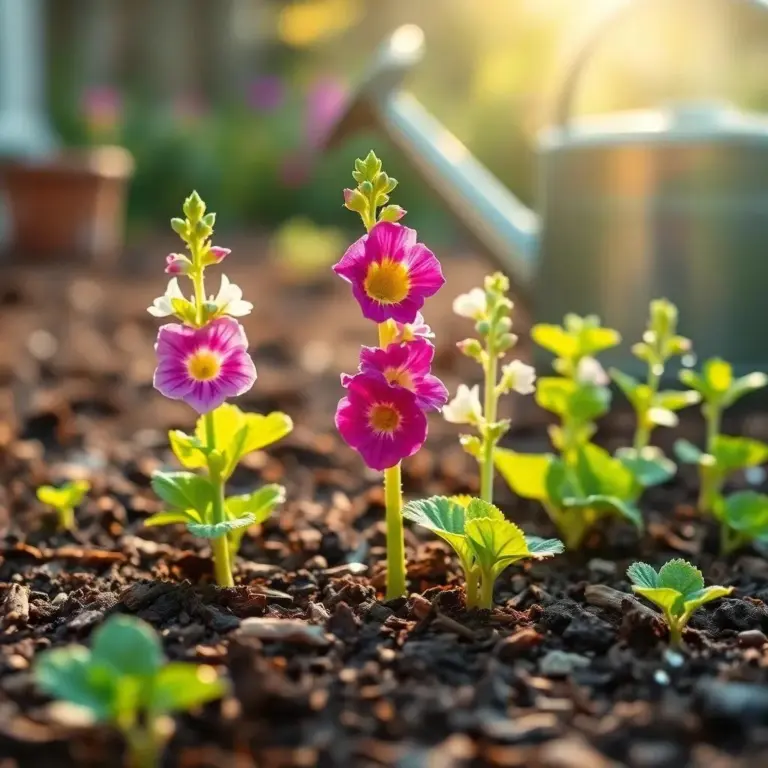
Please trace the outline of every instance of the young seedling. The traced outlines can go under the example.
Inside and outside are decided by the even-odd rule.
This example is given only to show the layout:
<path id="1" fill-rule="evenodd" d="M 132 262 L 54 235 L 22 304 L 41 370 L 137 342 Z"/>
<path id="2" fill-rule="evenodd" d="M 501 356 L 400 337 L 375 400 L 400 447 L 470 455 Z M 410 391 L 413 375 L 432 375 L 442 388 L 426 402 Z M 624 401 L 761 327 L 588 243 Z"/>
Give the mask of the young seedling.
<path id="1" fill-rule="evenodd" d="M 768 376 L 757 371 L 735 379 L 731 365 L 723 360 L 714 358 L 704 362 L 701 374 L 689 369 L 680 372 L 681 381 L 700 394 L 702 405 L 702 411 L 706 424 L 706 444 L 704 452 L 687 440 L 678 440 L 675 444 L 675 452 L 679 461 L 698 465 L 700 482 L 699 512 L 713 515 L 726 480 L 734 473 L 765 463 L 768 458 L 768 445 L 759 441 L 747 438 L 721 435 L 722 412 L 747 394 L 768 385 Z"/>
<path id="2" fill-rule="evenodd" d="M 83 500 L 91 487 L 89 482 L 81 480 L 68 482 L 59 487 L 45 485 L 38 488 L 36 494 L 39 500 L 56 510 L 58 517 L 58 525 L 61 530 L 74 530 L 76 526 L 75 516 L 74 512 Z"/>
<path id="3" fill-rule="evenodd" d="M 152 515 L 144 521 L 146 527 L 182 523 L 194 535 L 209 538 L 224 528 L 232 559 L 237 555 L 244 534 L 249 526 L 261 524 L 269 518 L 275 506 L 285 500 L 285 489 L 281 485 L 269 484 L 249 494 L 226 497 L 224 502 L 226 514 L 224 526 L 211 520 L 211 507 L 205 495 L 205 485 L 199 483 L 202 478 L 191 472 L 155 473 L 152 479 L 153 490 L 172 508 Z M 226 484 L 239 463 L 247 454 L 264 449 L 290 433 L 293 424 L 288 416 L 277 411 L 266 415 L 246 413 L 231 404 L 224 404 L 213 412 L 214 430 L 216 441 L 214 450 L 218 451 L 222 458 L 221 481 Z M 203 469 L 207 466 L 209 451 L 206 439 L 206 423 L 204 418 L 199 418 L 193 436 L 176 429 L 168 433 L 170 445 L 179 463 L 188 470 Z M 185 496 L 186 501 L 183 505 L 177 491 L 183 483 L 193 490 Z M 204 494 L 198 501 L 195 497 L 195 490 L 198 486 Z"/>
<path id="4" fill-rule="evenodd" d="M 716 499 L 713 509 L 716 517 L 720 523 L 720 533 L 721 555 L 727 555 L 753 542 L 768 543 L 768 495 L 762 494 L 752 491 L 742 491 L 731 494 L 726 497 L 720 496 Z"/>
<path id="5" fill-rule="evenodd" d="M 43 652 L 34 663 L 34 677 L 39 688 L 49 696 L 79 708 L 94 722 L 111 724 L 121 732 L 126 742 L 126 767 L 131 768 L 160 768 L 163 749 L 173 732 L 173 723 L 168 715 L 191 710 L 221 697 L 227 692 L 227 685 L 211 666 L 165 661 L 157 633 L 143 621 L 127 616 L 115 616 L 106 621 L 94 634 L 91 649 L 75 645 Z"/>
<path id="6" fill-rule="evenodd" d="M 224 401 L 249 391 L 257 376 L 243 328 L 235 318 L 249 314 L 253 306 L 242 298 L 242 290 L 222 275 L 220 289 L 216 297 L 207 298 L 204 281 L 206 268 L 221 263 L 230 251 L 211 244 L 215 216 L 195 192 L 183 204 L 184 217 L 171 220 L 172 227 L 185 244 L 189 255 L 173 253 L 166 258 L 166 272 L 175 276 L 186 276 L 192 284 L 192 295 L 188 299 L 178 285 L 178 277 L 171 278 L 166 292 L 147 309 L 155 317 L 175 317 L 179 322 L 160 326 L 156 346 L 158 361 L 153 385 L 168 398 L 183 400 L 201 414 L 195 434 L 171 433 L 171 445 L 179 461 L 188 469 L 204 469 L 204 475 L 187 471 L 154 473 L 152 487 L 170 509 L 149 519 L 149 525 L 184 522 L 192 533 L 211 540 L 217 582 L 222 586 L 234 585 L 231 562 L 246 528 L 265 519 L 282 494 L 282 488 L 271 486 L 244 497 L 225 498 L 225 485 L 240 460 L 249 453 L 266 447 L 292 431 L 292 420 L 283 413 L 247 414 Z"/>
<path id="7" fill-rule="evenodd" d="M 445 386 L 430 372 L 435 349 L 428 340 L 432 335 L 420 312 L 426 299 L 434 295 L 444 284 L 440 263 L 432 252 L 420 242 L 416 231 L 397 223 L 406 213 L 401 207 L 387 204 L 398 182 L 383 172 L 381 161 L 371 151 L 365 159 L 356 159 L 353 177 L 358 186 L 344 191 L 345 207 L 360 215 L 367 233 L 351 245 L 333 270 L 350 285 L 364 317 L 377 324 L 379 348 L 362 347 L 358 373 L 341 376 L 347 394 L 339 402 L 335 418 L 337 429 L 347 444 L 358 452 L 368 467 L 384 473 L 387 555 L 387 600 L 406 594 L 405 548 L 402 513 L 401 461 L 417 452 L 426 440 L 428 428 L 426 412 L 440 410 L 447 400 Z"/>
<path id="8" fill-rule="evenodd" d="M 670 632 L 670 645 L 675 648 L 681 645 L 683 632 L 693 612 L 706 603 L 731 594 L 733 587 L 714 586 L 705 588 L 702 574 L 698 569 L 683 559 L 675 559 L 666 563 L 657 573 L 651 565 L 640 562 L 632 564 L 627 571 L 634 592 L 644 597 L 661 609 Z"/>
<path id="9" fill-rule="evenodd" d="M 559 417 L 561 424 L 550 426 L 550 437 L 559 454 L 524 454 L 505 449 L 495 449 L 496 466 L 505 480 L 518 495 L 540 501 L 562 534 L 568 548 L 578 548 L 590 530 L 603 518 L 615 516 L 628 520 L 638 528 L 642 528 L 642 517 L 635 504 L 644 487 L 643 478 L 639 477 L 622 461 L 590 442 L 596 430 L 595 421 L 609 410 L 611 398 L 607 375 L 594 356 L 620 342 L 617 331 L 601 327 L 599 319 L 593 316 L 584 318 L 568 315 L 563 326 L 537 325 L 532 332 L 533 340 L 556 356 L 553 367 L 560 376 L 539 378 L 535 398 L 539 405 Z"/>
<path id="10" fill-rule="evenodd" d="M 460 316 L 474 320 L 476 331 L 480 339 L 468 338 L 458 344 L 459 350 L 482 366 L 484 377 L 484 397 L 481 405 L 478 387 L 468 388 L 464 385 L 460 385 L 457 395 L 443 410 L 443 417 L 451 423 L 467 424 L 476 428 L 480 435 L 460 435 L 460 441 L 465 450 L 479 461 L 481 478 L 481 498 L 489 503 L 493 501 L 494 455 L 498 442 L 511 426 L 509 420 L 497 420 L 497 405 L 500 396 L 513 390 L 521 394 L 529 394 L 534 391 L 535 373 L 534 368 L 516 360 L 502 367 L 499 381 L 498 363 L 516 343 L 517 337 L 511 333 L 512 322 L 510 315 L 513 305 L 508 297 L 509 281 L 502 273 L 496 273 L 485 278 L 484 289 L 476 288 L 457 297 L 453 305 L 454 312 Z"/>
<path id="11" fill-rule="evenodd" d="M 524 559 L 543 559 L 565 551 L 560 540 L 526 536 L 519 527 L 508 521 L 497 507 L 483 500 L 466 497 L 437 497 L 410 502 L 403 510 L 404 517 L 428 529 L 448 542 L 456 553 L 465 575 L 467 607 L 493 608 L 493 584 L 505 568 Z"/>
<path id="12" fill-rule="evenodd" d="M 632 449 L 623 449 L 617 456 L 645 472 L 657 471 L 662 481 L 670 478 L 676 471 L 675 465 L 663 456 L 660 450 L 649 445 L 652 432 L 657 426 L 674 427 L 678 424 L 677 411 L 700 402 L 701 396 L 696 390 L 680 391 L 658 389 L 667 364 L 672 358 L 688 354 L 692 348 L 690 340 L 677 334 L 678 311 L 675 305 L 665 299 L 651 301 L 648 327 L 643 336 L 643 340 L 632 347 L 633 354 L 648 366 L 647 381 L 643 383 L 616 369 L 610 369 L 611 377 L 632 405 L 636 413 L 637 423 Z"/>

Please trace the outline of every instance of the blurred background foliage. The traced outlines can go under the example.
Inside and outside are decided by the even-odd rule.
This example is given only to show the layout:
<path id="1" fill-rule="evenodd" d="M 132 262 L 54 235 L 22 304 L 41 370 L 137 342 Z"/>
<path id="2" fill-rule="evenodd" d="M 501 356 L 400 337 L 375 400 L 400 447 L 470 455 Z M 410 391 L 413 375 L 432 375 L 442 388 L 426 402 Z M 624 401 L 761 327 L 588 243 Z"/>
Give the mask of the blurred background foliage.
<path id="1" fill-rule="evenodd" d="M 60 136 L 71 146 L 120 142 L 136 158 L 136 174 L 131 189 L 129 221 L 133 231 L 164 226 L 189 189 L 198 188 L 227 227 L 275 229 L 289 222 L 286 249 L 296 251 L 313 236 L 312 221 L 325 226 L 355 226 L 354 218 L 341 209 L 341 188 L 348 183 L 353 159 L 373 145 L 402 184 L 395 197 L 436 243 L 449 241 L 454 233 L 442 210 L 382 140 L 365 137 L 330 154 L 321 152 L 322 138 L 382 39 L 402 23 L 416 23 L 425 29 L 428 55 L 408 85 L 420 100 L 527 203 L 535 198 L 536 134 L 550 122 L 555 92 L 576 46 L 592 26 L 621 0 L 216 0 L 59 0 L 51 5 L 49 72 L 51 113 Z M 587 70 L 577 103 L 578 113 L 652 107 L 674 98 L 728 97 L 747 109 L 768 108 L 766 21 L 748 2 L 732 0 L 640 0 L 606 41 Z"/>

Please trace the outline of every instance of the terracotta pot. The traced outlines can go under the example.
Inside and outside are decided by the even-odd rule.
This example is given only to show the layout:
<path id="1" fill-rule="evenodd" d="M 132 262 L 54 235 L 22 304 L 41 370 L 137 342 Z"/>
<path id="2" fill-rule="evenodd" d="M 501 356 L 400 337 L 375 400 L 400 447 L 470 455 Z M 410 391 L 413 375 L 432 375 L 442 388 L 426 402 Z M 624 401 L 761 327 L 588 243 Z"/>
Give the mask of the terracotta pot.
<path id="1" fill-rule="evenodd" d="M 127 183 L 133 171 L 133 159 L 125 149 L 118 147 L 101 147 L 83 150 L 72 150 L 42 161 L 14 161 L 5 163 L 0 170 L 0 182 L 5 188 L 10 214 L 10 241 L 11 257 L 18 259 L 58 260 L 63 259 L 84 261 L 101 266 L 108 266 L 115 261 L 123 245 Z"/>

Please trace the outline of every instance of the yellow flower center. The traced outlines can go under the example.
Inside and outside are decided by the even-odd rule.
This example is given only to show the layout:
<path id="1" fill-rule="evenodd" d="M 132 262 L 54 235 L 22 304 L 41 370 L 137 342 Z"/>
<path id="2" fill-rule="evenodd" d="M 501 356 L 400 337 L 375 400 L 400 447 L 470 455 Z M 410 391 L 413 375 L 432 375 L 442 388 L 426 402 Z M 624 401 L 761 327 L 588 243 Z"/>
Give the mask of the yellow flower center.
<path id="1" fill-rule="evenodd" d="M 188 358 L 186 363 L 189 374 L 192 378 L 198 381 L 207 381 L 216 378 L 220 371 L 221 367 L 221 363 L 219 357 L 211 351 L 207 349 L 200 349 Z"/>
<path id="2" fill-rule="evenodd" d="M 369 424 L 372 429 L 379 433 L 392 434 L 397 431 L 401 420 L 400 414 L 392 404 L 384 403 L 373 405 L 369 412 Z"/>
<path id="3" fill-rule="evenodd" d="M 407 370 L 400 368 L 391 367 L 384 370 L 384 375 L 389 384 L 398 385 L 410 390 L 413 390 L 413 383 L 412 378 Z"/>
<path id="4" fill-rule="evenodd" d="M 364 282 L 364 290 L 368 297 L 382 304 L 398 304 L 408 296 L 410 289 L 410 280 L 407 268 L 401 263 L 385 257 L 381 262 L 370 263 Z"/>

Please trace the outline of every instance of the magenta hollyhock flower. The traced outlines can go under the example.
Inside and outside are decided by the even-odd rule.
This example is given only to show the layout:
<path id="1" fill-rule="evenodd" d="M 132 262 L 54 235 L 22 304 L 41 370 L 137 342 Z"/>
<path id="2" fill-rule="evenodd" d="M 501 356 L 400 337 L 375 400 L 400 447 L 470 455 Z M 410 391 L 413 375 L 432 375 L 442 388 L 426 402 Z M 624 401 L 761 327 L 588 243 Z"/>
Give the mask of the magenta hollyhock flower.
<path id="1" fill-rule="evenodd" d="M 440 410 L 448 399 L 448 391 L 439 378 L 430 373 L 435 350 L 432 344 L 425 340 L 417 340 L 399 344 L 390 344 L 386 349 L 362 347 L 359 372 L 379 378 L 392 385 L 401 386 L 415 393 L 420 407 L 425 410 Z M 353 377 L 343 374 L 342 385 L 347 386 Z"/>
<path id="2" fill-rule="evenodd" d="M 231 317 L 222 317 L 201 328 L 196 328 L 174 323 L 164 325 L 159 328 L 156 349 L 158 360 L 153 382 L 155 388 L 168 398 L 182 400 L 202 414 L 217 408 L 228 398 L 243 394 L 251 388 L 256 378 L 256 370 L 247 350 L 247 340 L 242 326 Z"/>
<path id="3" fill-rule="evenodd" d="M 425 442 L 427 435 L 427 418 L 414 393 L 408 389 L 390 385 L 382 378 L 361 373 L 346 380 L 347 396 L 341 399 L 338 405 L 335 420 L 337 429 L 346 443 L 359 452 L 368 467 L 381 471 L 394 466 L 403 459 L 415 454 Z"/>
<path id="4" fill-rule="evenodd" d="M 363 315 L 374 322 L 381 323 L 391 319 L 400 323 L 413 323 L 427 298 L 435 294 L 445 282 L 439 261 L 427 247 L 417 241 L 417 231 L 396 223 L 379 222 L 365 235 L 352 244 L 341 259 L 333 268 L 335 272 L 352 285 L 353 294 L 360 305 Z"/>

